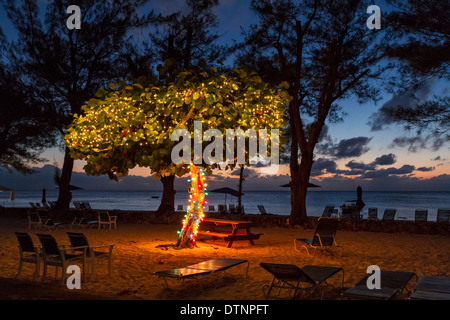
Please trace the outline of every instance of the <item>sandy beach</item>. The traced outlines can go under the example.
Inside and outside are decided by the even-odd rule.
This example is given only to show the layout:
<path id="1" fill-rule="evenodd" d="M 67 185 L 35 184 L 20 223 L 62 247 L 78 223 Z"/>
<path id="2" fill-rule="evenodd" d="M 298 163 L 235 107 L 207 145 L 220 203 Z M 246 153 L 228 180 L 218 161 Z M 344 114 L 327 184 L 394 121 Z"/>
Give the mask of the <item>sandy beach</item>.
<path id="1" fill-rule="evenodd" d="M 57 299 L 135 299 L 158 300 L 260 300 L 265 298 L 260 287 L 271 282 L 272 276 L 258 265 L 262 262 L 293 264 L 300 266 L 309 265 L 334 266 L 342 267 L 345 272 L 344 288 L 352 287 L 365 274 L 368 266 L 377 265 L 383 270 L 397 270 L 414 272 L 419 277 L 423 275 L 450 276 L 450 237 L 443 235 L 397 233 L 337 231 L 337 243 L 344 248 L 342 257 L 319 251 L 314 257 L 295 251 L 293 243 L 295 238 L 307 238 L 312 236 L 313 229 L 273 227 L 269 228 L 255 228 L 251 231 L 264 233 L 252 246 L 246 241 L 234 241 L 232 248 L 227 248 L 225 242 L 220 240 L 198 240 L 198 248 L 177 250 L 169 246 L 176 243 L 179 224 L 143 224 L 119 223 L 116 230 L 104 230 L 90 229 L 82 230 L 90 240 L 91 245 L 114 244 L 112 277 L 107 276 L 107 263 L 102 261 L 96 268 L 96 277 L 94 281 L 83 282 L 78 296 L 63 286 L 54 277 L 54 268 L 50 267 L 48 276 L 44 284 L 39 281 L 33 282 L 37 290 L 31 290 L 31 286 L 21 292 L 17 286 L 14 291 L 7 288 L 19 283 L 31 281 L 35 265 L 25 264 L 19 281 L 14 280 L 18 268 L 19 254 L 15 231 L 27 231 L 27 221 L 23 219 L 14 219 L 2 217 L 0 221 L 0 257 L 2 262 L 0 271 L 2 299 L 39 299 L 44 297 L 47 291 L 58 290 Z M 249 263 L 248 277 L 245 276 L 246 265 L 237 266 L 228 270 L 228 274 L 222 277 L 212 276 L 199 281 L 187 280 L 183 283 L 173 279 L 168 279 L 169 287 L 167 289 L 163 280 L 152 274 L 157 271 L 183 267 L 214 258 L 224 258 L 247 259 Z M 340 299 L 340 276 L 336 276 L 330 283 L 331 287 L 326 291 L 324 299 Z M 60 244 L 70 244 L 66 232 L 71 230 L 67 226 L 64 230 L 46 231 L 40 233 L 51 233 Z M 40 244 L 34 230 L 30 232 L 35 244 Z M 321 296 L 313 295 L 310 299 L 317 299 Z"/>

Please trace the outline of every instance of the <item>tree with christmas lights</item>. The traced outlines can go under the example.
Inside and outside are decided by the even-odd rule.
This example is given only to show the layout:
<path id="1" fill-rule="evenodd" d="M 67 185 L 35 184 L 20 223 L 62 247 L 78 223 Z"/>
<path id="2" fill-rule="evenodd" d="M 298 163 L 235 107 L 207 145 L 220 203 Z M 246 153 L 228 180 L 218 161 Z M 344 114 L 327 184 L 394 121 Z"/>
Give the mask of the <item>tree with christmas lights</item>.
<path id="1" fill-rule="evenodd" d="M 177 246 L 181 247 L 194 247 L 198 228 L 203 216 L 203 207 L 205 203 L 205 192 L 204 175 L 219 167 L 220 163 L 194 159 L 194 148 L 190 148 L 189 161 L 174 163 L 171 156 L 172 150 L 177 143 L 171 139 L 174 131 L 178 129 L 185 129 L 194 136 L 194 123 L 201 122 L 203 127 L 217 129 L 224 134 L 227 129 L 257 130 L 264 129 L 283 129 L 286 124 L 286 106 L 290 100 L 286 90 L 279 86 L 271 86 L 263 82 L 257 74 L 234 68 L 229 74 L 221 74 L 215 68 L 205 71 L 185 71 L 180 73 L 175 81 L 166 85 L 157 85 L 141 78 L 139 83 L 129 84 L 123 82 L 109 85 L 109 90 L 99 90 L 96 98 L 90 99 L 83 107 L 84 115 L 76 115 L 65 137 L 66 145 L 70 148 L 72 157 L 86 160 L 85 171 L 88 175 L 108 175 L 115 180 L 127 175 L 129 170 L 137 166 L 149 168 L 155 179 L 172 175 L 181 176 L 190 173 L 190 203 Z M 202 148 L 218 144 L 218 140 L 210 143 L 202 141 Z M 226 163 L 224 169 L 234 169 L 237 163 Z M 220 152 L 224 155 L 224 148 L 220 151 L 213 149 L 211 153 Z M 248 155 L 245 160 L 249 166 Z"/>

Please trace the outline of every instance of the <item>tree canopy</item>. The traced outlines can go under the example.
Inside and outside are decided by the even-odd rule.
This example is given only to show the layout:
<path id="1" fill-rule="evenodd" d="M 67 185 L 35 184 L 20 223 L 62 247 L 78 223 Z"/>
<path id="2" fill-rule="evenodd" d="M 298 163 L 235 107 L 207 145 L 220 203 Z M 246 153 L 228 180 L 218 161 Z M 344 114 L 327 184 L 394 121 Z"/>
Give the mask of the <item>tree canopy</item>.
<path id="1" fill-rule="evenodd" d="M 127 175 L 129 170 L 137 166 L 149 168 L 156 178 L 172 175 L 182 176 L 188 172 L 187 164 L 173 164 L 170 152 L 177 142 L 170 139 L 173 131 L 178 128 L 183 128 L 193 132 L 194 121 L 203 121 L 204 128 L 215 128 L 224 133 L 226 129 L 240 128 L 244 130 L 251 128 L 256 130 L 260 129 L 283 128 L 286 124 L 286 107 L 290 99 L 285 89 L 268 85 L 254 72 L 248 73 L 241 69 L 235 69 L 229 74 L 220 74 L 216 68 L 206 71 L 186 71 L 179 74 L 177 81 L 164 85 L 157 85 L 141 78 L 140 82 L 132 84 L 122 82 L 109 85 L 109 90 L 98 90 L 96 98 L 91 99 L 83 107 L 84 114 L 76 114 L 65 138 L 66 143 L 75 159 L 84 159 L 88 162 L 84 168 L 88 175 L 108 175 L 115 178 Z M 202 166 L 210 173 L 218 164 L 209 165 L 203 161 Z"/>

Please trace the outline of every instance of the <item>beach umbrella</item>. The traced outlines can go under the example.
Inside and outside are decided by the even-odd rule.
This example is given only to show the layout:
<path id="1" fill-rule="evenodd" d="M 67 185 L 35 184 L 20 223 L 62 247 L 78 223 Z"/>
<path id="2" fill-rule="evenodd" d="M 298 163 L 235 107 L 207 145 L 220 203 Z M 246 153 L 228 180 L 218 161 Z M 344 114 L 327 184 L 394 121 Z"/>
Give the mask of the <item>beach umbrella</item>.
<path id="1" fill-rule="evenodd" d="M 238 191 L 227 187 L 223 187 L 223 188 L 216 189 L 209 191 L 211 192 L 220 193 L 224 193 L 225 195 L 225 206 L 226 204 L 226 198 L 229 193 L 231 195 L 237 197 L 244 195 L 244 193 Z"/>
<path id="2" fill-rule="evenodd" d="M 0 192 L 10 192 L 10 200 L 13 201 L 15 200 L 15 191 L 13 189 L 2 186 L 0 186 Z"/>
<path id="3" fill-rule="evenodd" d="M 313 184 L 311 184 L 313 183 L 308 183 L 308 188 L 317 188 L 321 186 Z M 279 187 L 291 187 L 291 183 L 289 183 L 287 184 L 282 185 Z"/>

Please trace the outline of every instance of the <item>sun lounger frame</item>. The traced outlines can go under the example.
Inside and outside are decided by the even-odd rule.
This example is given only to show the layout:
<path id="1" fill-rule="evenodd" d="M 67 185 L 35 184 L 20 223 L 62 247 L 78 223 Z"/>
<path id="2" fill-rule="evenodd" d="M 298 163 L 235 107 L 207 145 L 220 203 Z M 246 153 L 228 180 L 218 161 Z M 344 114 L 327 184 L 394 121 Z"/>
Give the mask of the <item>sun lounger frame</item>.
<path id="1" fill-rule="evenodd" d="M 246 279 L 248 275 L 249 264 L 248 260 L 238 259 L 232 259 L 216 258 L 185 267 L 162 271 L 155 272 L 154 275 L 157 275 L 159 278 L 163 278 L 167 287 L 169 287 L 167 280 L 167 278 L 173 278 L 177 280 L 181 280 L 182 285 L 185 279 L 194 279 L 198 281 L 205 278 L 218 273 L 223 272 L 222 277 L 225 275 L 227 270 L 235 266 L 247 263 L 247 267 L 245 273 Z"/>

